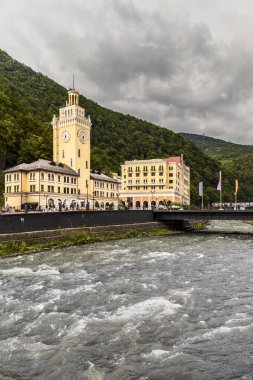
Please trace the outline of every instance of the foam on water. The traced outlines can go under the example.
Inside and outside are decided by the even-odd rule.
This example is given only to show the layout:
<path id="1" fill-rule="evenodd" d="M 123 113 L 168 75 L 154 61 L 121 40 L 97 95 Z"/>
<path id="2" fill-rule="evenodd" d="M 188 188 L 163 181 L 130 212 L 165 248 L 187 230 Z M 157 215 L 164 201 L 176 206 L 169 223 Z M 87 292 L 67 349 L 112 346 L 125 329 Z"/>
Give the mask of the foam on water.
<path id="1" fill-rule="evenodd" d="M 181 305 L 176 304 L 172 303 L 168 300 L 163 297 L 155 297 L 138 303 L 127 306 L 123 306 L 119 308 L 115 312 L 112 317 L 118 319 L 130 320 L 131 319 L 139 319 L 147 317 L 150 318 L 152 315 L 155 319 L 162 315 L 169 315 L 174 314 Z"/>
<path id="2" fill-rule="evenodd" d="M 141 258 L 145 259 L 154 258 L 164 258 L 162 257 L 166 258 L 171 257 L 173 258 L 176 257 L 176 254 L 171 252 L 163 251 L 164 252 L 156 251 L 155 252 L 151 252 L 147 254 L 141 256 Z"/>
<path id="3" fill-rule="evenodd" d="M 145 358 L 145 359 L 153 361 L 159 361 L 159 362 L 170 359 L 173 359 L 178 356 L 187 355 L 181 352 L 166 351 L 168 350 L 155 349 L 157 350 L 152 350 L 150 353 L 141 355 Z"/>
<path id="4" fill-rule="evenodd" d="M 0 270 L 0 273 L 1 275 L 11 277 L 9 276 L 17 277 L 21 277 L 33 275 L 34 273 L 32 269 L 24 267 L 13 267 L 15 268 L 5 269 Z"/>

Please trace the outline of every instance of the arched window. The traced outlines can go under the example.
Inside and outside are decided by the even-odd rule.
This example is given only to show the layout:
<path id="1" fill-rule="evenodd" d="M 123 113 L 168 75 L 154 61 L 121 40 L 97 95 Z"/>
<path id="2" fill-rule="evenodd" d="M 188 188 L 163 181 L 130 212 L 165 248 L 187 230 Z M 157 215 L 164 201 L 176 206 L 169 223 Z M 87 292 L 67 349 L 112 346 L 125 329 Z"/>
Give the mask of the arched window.
<path id="1" fill-rule="evenodd" d="M 148 203 L 149 202 L 145 201 L 143 203 L 143 209 L 148 209 Z"/>

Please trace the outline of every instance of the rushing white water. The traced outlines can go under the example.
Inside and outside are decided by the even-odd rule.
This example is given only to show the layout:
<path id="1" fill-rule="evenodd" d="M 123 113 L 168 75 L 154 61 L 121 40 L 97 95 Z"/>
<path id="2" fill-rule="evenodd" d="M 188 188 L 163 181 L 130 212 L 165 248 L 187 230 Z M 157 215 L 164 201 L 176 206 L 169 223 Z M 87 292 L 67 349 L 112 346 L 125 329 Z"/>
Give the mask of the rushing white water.
<path id="1" fill-rule="evenodd" d="M 0 263 L 0 379 L 96 379 L 100 380 L 133 379 L 247 379 L 253 379 L 253 240 L 250 236 L 198 235 L 179 235 L 181 236 L 125 240 L 64 249 L 22 257 L 2 259 Z"/>

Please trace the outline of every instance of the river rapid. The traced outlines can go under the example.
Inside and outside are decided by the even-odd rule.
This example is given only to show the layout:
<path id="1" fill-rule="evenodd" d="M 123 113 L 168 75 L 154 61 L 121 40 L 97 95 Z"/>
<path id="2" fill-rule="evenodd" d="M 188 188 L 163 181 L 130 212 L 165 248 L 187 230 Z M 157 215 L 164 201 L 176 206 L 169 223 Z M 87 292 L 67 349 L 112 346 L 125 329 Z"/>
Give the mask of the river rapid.
<path id="1" fill-rule="evenodd" d="M 94 380 L 169 379 L 253 379 L 253 237 L 241 235 L 182 235 L 178 236 L 132 239 L 55 250 L 28 256 L 0 259 L 0 379 L 90 379 Z"/>

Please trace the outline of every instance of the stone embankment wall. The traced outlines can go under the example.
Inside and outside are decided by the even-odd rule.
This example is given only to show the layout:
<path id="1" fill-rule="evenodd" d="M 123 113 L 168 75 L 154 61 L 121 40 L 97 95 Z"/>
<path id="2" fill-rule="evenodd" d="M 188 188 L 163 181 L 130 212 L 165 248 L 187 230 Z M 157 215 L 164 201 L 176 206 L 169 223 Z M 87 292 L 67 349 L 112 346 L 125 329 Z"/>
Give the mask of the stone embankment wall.
<path id="1" fill-rule="evenodd" d="M 153 211 L 149 210 L 132 210 L 130 211 L 80 211 L 58 212 L 50 212 L 38 213 L 38 212 L 23 214 L 25 213 L 5 214 L 0 214 L 0 234 L 27 232 L 61 229 L 72 228 L 80 228 L 102 226 L 123 225 L 143 223 L 149 223 L 154 221 Z"/>
<path id="2" fill-rule="evenodd" d="M 114 233 L 119 235 L 126 232 L 134 230 L 135 231 L 140 231 L 144 232 L 149 231 L 156 229 L 168 229 L 163 223 L 155 222 L 147 222 L 145 223 L 139 223 L 119 225 L 100 226 L 59 229 L 27 232 L 16 233 L 0 234 L 0 243 L 14 241 L 26 241 L 43 242 L 62 239 L 65 239 L 72 236 L 84 234 L 95 237 L 96 236 L 105 236 Z"/>

